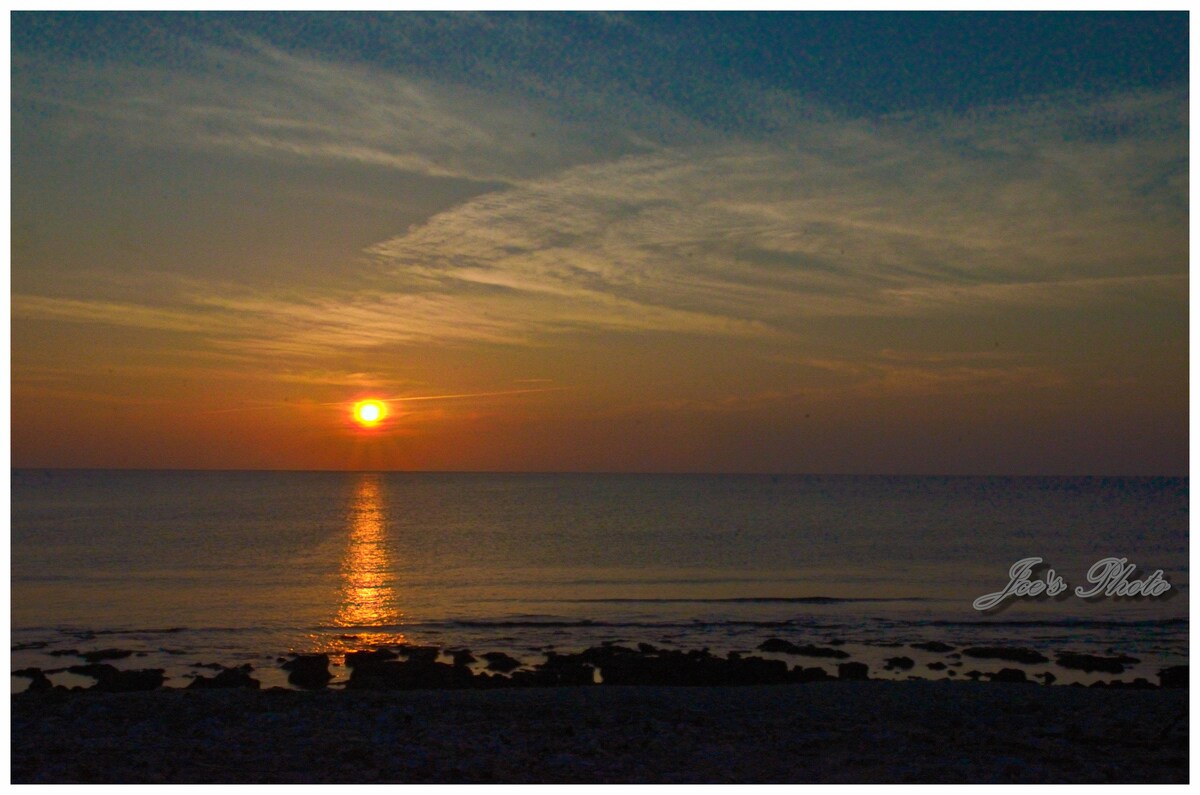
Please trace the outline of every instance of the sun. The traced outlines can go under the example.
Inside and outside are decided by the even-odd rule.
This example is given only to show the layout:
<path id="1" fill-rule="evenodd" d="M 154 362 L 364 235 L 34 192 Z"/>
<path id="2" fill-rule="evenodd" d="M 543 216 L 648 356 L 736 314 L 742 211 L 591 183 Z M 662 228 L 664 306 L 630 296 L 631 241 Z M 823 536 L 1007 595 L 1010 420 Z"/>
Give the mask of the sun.
<path id="1" fill-rule="evenodd" d="M 382 401 L 371 399 L 360 401 L 354 404 L 353 410 L 353 414 L 355 421 L 364 426 L 368 427 L 378 424 L 387 414 L 386 406 Z"/>

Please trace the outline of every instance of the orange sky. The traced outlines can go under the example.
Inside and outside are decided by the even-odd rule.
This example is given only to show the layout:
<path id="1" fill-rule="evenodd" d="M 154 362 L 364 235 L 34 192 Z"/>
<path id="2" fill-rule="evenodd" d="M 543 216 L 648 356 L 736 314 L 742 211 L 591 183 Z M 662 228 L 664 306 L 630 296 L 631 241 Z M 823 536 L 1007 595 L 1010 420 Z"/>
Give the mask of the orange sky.
<path id="1" fill-rule="evenodd" d="M 376 31 L 397 48 L 349 58 L 329 36 L 291 47 L 278 20 L 242 37 L 230 17 L 199 32 L 157 20 L 163 40 L 119 26 L 95 31 L 71 18 L 14 20 L 12 207 L 12 464 L 19 467 L 85 467 L 1006 474 L 1186 474 L 1188 449 L 1187 73 L 986 94 L 1007 78 L 982 66 L 951 94 L 940 94 L 934 60 L 910 107 L 885 108 L 852 85 L 799 86 L 801 73 L 741 74 L 732 60 L 669 62 L 671 29 L 630 19 L 617 45 L 600 36 L 555 69 L 515 43 L 617 19 L 542 16 L 475 29 L 475 17 L 392 16 Z M 656 91 L 621 72 L 610 45 L 671 77 Z M 389 398 L 390 416 L 374 429 L 356 427 L 349 408 L 362 397 Z M 456 61 L 453 36 L 480 42 L 478 60 Z M 733 46 L 769 46 L 767 33 Z"/>

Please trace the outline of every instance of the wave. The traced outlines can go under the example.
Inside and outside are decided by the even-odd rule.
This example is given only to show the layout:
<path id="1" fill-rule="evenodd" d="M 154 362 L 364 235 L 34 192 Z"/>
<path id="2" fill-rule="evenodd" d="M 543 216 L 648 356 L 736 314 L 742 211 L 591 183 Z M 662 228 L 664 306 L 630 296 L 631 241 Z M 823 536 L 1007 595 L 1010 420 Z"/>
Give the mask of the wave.
<path id="1" fill-rule="evenodd" d="M 726 627 L 823 630 L 850 629 L 882 632 L 889 635 L 898 629 L 939 628 L 961 628 L 980 629 L 1001 628 L 1024 629 L 1051 628 L 1078 630 L 1097 629 L 1124 630 L 1146 630 L 1179 628 L 1188 626 L 1188 618 L 1119 620 L 1113 619 L 1047 619 L 973 620 L 874 618 L 864 617 L 848 622 L 810 616 L 776 620 L 730 619 L 661 620 L 573 619 L 552 617 L 523 616 L 508 618 L 449 618 L 420 620 L 403 623 L 341 626 L 337 625 L 296 626 L 190 627 L 103 629 L 90 629 L 79 627 L 13 627 L 13 631 L 25 636 L 41 633 L 51 633 L 83 639 L 92 637 L 120 635 L 127 636 L 199 634 L 252 634 L 262 632 L 397 633 L 434 629 L 610 629 L 637 630 L 672 629 L 709 630 Z M 794 601 L 768 597 L 721 600 L 657 600 L 623 599 L 594 601 L 650 602 L 725 601 Z M 832 601 L 889 601 L 861 599 Z M 802 600 L 828 599 L 824 597 L 807 597 Z"/>
<path id="2" fill-rule="evenodd" d="M 391 625 L 317 627 L 322 631 L 338 631 L 346 633 L 363 632 L 401 632 L 425 629 L 502 629 L 506 628 L 561 629 L 612 628 L 627 629 L 702 629 L 719 627 L 798 628 L 827 628 L 843 626 L 840 624 L 800 619 L 767 621 L 741 620 L 700 621 L 638 621 L 570 619 L 455 619 L 451 620 L 431 620 Z"/>
<path id="3" fill-rule="evenodd" d="M 779 597 L 757 596 L 759 597 L 693 598 L 679 597 L 657 598 L 611 597 L 543 600 L 538 601 L 562 603 L 613 603 L 688 604 L 692 603 L 705 604 L 721 604 L 740 603 L 763 604 L 777 603 L 796 604 L 882 603 L 887 602 L 915 602 L 934 601 L 925 597 L 836 597 L 820 596 L 798 597 Z"/>
<path id="4" fill-rule="evenodd" d="M 1007 627 L 1030 628 L 1043 627 L 1066 628 L 1111 628 L 1166 627 L 1188 625 L 1188 618 L 1145 619 L 1131 620 L 1101 619 L 1080 619 L 1064 618 L 1062 619 L 1018 619 L 990 621 L 985 619 L 967 620 L 931 620 L 907 622 L 924 626 L 941 627 L 965 626 L 972 627 Z"/>

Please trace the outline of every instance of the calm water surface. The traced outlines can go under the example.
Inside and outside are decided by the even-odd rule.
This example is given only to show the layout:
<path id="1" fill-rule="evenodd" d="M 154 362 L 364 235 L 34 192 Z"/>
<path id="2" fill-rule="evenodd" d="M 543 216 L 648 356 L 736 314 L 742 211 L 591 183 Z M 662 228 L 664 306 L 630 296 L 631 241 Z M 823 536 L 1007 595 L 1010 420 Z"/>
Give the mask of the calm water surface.
<path id="1" fill-rule="evenodd" d="M 534 663 L 548 647 L 570 652 L 606 640 L 728 651 L 752 649 L 768 636 L 818 643 L 840 641 L 859 659 L 874 662 L 898 652 L 889 645 L 933 638 L 953 643 L 1017 643 L 1043 650 L 1122 651 L 1142 657 L 1141 676 L 1187 658 L 1187 480 L 1175 479 L 940 478 L 760 476 L 539 475 L 17 470 L 12 474 L 12 665 L 65 666 L 79 660 L 48 653 L 64 649 L 127 648 L 142 654 L 117 665 L 166 668 L 174 686 L 184 686 L 195 662 L 252 663 L 266 684 L 282 683 L 275 660 L 289 651 L 342 651 L 385 643 L 412 642 L 505 651 Z M 1014 561 L 1031 556 L 1043 557 L 1071 586 L 1085 585 L 1088 567 L 1105 556 L 1125 557 L 1138 566 L 1137 578 L 1161 568 L 1173 587 L 1167 599 L 1023 600 L 996 614 L 982 615 L 970 606 L 974 598 L 1001 588 Z"/>

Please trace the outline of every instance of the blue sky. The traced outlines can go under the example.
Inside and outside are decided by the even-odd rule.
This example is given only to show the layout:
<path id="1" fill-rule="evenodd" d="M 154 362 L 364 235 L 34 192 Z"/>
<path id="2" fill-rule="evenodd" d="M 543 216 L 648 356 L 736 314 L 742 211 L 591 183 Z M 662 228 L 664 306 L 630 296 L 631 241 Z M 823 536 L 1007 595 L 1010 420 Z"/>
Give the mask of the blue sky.
<path id="1" fill-rule="evenodd" d="M 1178 473 L 1187 469 L 1187 14 L 76 14 L 13 16 L 13 460 L 38 465 L 213 466 L 1024 473 Z M 337 424 L 343 402 L 367 393 L 394 397 L 507 393 L 474 400 L 397 402 L 396 422 L 369 441 Z"/>

